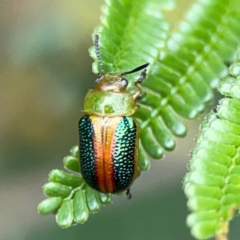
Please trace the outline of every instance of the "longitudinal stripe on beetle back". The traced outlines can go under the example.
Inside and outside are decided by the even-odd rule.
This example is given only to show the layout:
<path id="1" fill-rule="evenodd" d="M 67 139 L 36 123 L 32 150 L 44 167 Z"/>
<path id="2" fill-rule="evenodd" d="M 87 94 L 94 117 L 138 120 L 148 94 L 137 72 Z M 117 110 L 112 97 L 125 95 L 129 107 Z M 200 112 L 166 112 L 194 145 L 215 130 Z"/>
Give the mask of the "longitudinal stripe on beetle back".
<path id="1" fill-rule="evenodd" d="M 114 134 L 116 124 L 119 122 L 119 118 L 112 118 L 104 117 L 90 116 L 94 129 L 95 134 L 93 137 L 94 144 L 95 160 L 95 169 L 97 181 L 97 185 L 102 192 L 114 192 L 115 187 L 114 176 L 114 168 L 113 163 L 114 165 L 113 153 L 115 145 L 115 141 Z M 102 153 L 98 155 L 97 151 L 102 151 Z"/>

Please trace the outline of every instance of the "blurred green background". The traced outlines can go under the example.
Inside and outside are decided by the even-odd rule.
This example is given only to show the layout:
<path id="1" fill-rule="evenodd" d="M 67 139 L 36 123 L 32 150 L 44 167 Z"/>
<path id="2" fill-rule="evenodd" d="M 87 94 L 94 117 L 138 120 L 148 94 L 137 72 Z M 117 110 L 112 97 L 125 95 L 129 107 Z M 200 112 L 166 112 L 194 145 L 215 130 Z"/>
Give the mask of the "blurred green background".
<path id="1" fill-rule="evenodd" d="M 104 0 L 70 0 L 66 1 L 54 0 L 0 0 L 0 53 L 0 108 L 1 112 L 0 125 L 0 220 L 0 240 L 48 240 L 52 239 L 117 240 L 153 240 L 157 239 L 166 240 L 192 240 L 185 223 L 187 213 L 186 200 L 182 190 L 181 182 L 186 171 L 186 164 L 188 160 L 188 153 L 194 145 L 192 140 L 198 131 L 198 125 L 203 116 L 199 117 L 197 123 L 187 123 L 189 127 L 188 139 L 178 140 L 178 146 L 175 152 L 166 154 L 165 159 L 158 161 L 153 161 L 150 171 L 142 173 L 140 178 L 136 181 L 132 188 L 133 199 L 129 201 L 124 197 L 114 197 L 114 204 L 102 208 L 98 214 L 91 215 L 87 223 L 64 230 L 57 227 L 53 215 L 45 217 L 37 214 L 37 205 L 44 198 L 41 187 L 47 180 L 47 176 L 50 170 L 56 168 L 62 168 L 62 159 L 78 141 L 77 123 L 82 113 L 83 100 L 86 90 L 93 87 L 94 76 L 91 71 L 92 60 L 88 55 L 88 48 L 93 44 L 91 35 L 95 26 L 99 25 L 100 7 Z M 188 7 L 188 1 L 179 1 L 181 6 L 173 13 L 168 13 L 169 19 L 176 23 Z M 233 221 L 231 239 L 239 239 L 237 225 L 240 219 Z"/>

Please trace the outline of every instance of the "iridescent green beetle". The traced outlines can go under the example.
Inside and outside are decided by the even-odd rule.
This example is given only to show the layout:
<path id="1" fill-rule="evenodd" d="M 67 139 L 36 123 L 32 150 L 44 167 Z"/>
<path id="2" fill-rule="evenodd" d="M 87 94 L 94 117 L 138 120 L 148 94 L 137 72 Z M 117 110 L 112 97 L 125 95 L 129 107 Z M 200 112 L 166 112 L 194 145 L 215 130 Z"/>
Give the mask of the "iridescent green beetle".
<path id="1" fill-rule="evenodd" d="M 95 36 L 95 48 L 101 72 L 95 81 L 95 89 L 89 90 L 85 98 L 84 105 L 84 112 L 86 115 L 81 118 L 79 122 L 79 152 L 81 172 L 84 179 L 89 186 L 103 193 L 118 193 L 127 190 L 126 194 L 130 198 L 130 187 L 140 173 L 138 165 L 138 146 L 139 138 L 137 124 L 132 116 L 139 108 L 135 101 L 141 96 L 141 89 L 140 84 L 146 76 L 146 68 L 149 64 L 147 63 L 133 70 L 119 74 L 115 73 L 104 73 L 99 51 L 98 40 L 98 35 Z M 137 90 L 133 95 L 127 91 L 128 82 L 125 78 L 126 75 L 132 73 L 142 70 L 140 77 L 134 82 Z"/>

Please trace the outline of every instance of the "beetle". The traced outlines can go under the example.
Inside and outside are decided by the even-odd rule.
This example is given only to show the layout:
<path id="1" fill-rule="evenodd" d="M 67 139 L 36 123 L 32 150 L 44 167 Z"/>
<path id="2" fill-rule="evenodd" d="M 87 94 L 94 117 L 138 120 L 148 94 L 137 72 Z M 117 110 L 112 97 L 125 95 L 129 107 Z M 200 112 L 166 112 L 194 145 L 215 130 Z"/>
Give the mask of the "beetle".
<path id="1" fill-rule="evenodd" d="M 146 69 L 149 63 L 140 66 L 130 71 L 119 74 L 111 72 L 109 73 L 104 73 L 100 56 L 99 43 L 99 38 L 96 34 L 94 44 L 99 66 L 101 71 L 95 81 L 95 88 L 87 92 L 84 101 L 84 111 L 85 115 L 79 120 L 79 156 L 81 173 L 83 178 L 90 187 L 100 192 L 107 193 L 117 193 L 125 191 L 128 198 L 131 198 L 130 187 L 136 178 L 141 174 L 138 166 L 138 148 L 139 140 L 138 129 L 136 121 L 132 116 L 140 107 L 136 104 L 136 100 L 141 97 L 142 90 L 140 85 L 146 76 Z M 127 91 L 128 82 L 125 76 L 143 69 L 138 79 L 134 83 L 137 90 L 133 94 Z"/>

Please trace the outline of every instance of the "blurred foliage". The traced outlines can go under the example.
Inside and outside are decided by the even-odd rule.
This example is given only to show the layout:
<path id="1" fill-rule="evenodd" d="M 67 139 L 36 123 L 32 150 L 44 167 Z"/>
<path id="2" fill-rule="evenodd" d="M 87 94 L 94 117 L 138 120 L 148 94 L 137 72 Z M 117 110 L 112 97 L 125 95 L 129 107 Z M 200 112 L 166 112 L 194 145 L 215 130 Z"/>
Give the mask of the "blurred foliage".
<path id="1" fill-rule="evenodd" d="M 192 234 L 199 239 L 205 239 L 216 235 L 216 239 L 224 239 L 229 230 L 229 222 L 234 216 L 237 210 L 240 206 L 240 154 L 239 150 L 240 146 L 240 117 L 239 113 L 240 107 L 240 50 L 239 48 L 238 58 L 229 68 L 229 76 L 225 77 L 220 83 L 218 89 L 225 97 L 220 100 L 215 110 L 211 112 L 206 116 L 205 120 L 201 125 L 201 131 L 196 139 L 196 146 L 191 154 L 190 168 L 188 173 L 185 178 L 185 192 L 189 199 L 188 206 L 192 212 L 188 217 L 187 223 L 191 228 Z"/>

